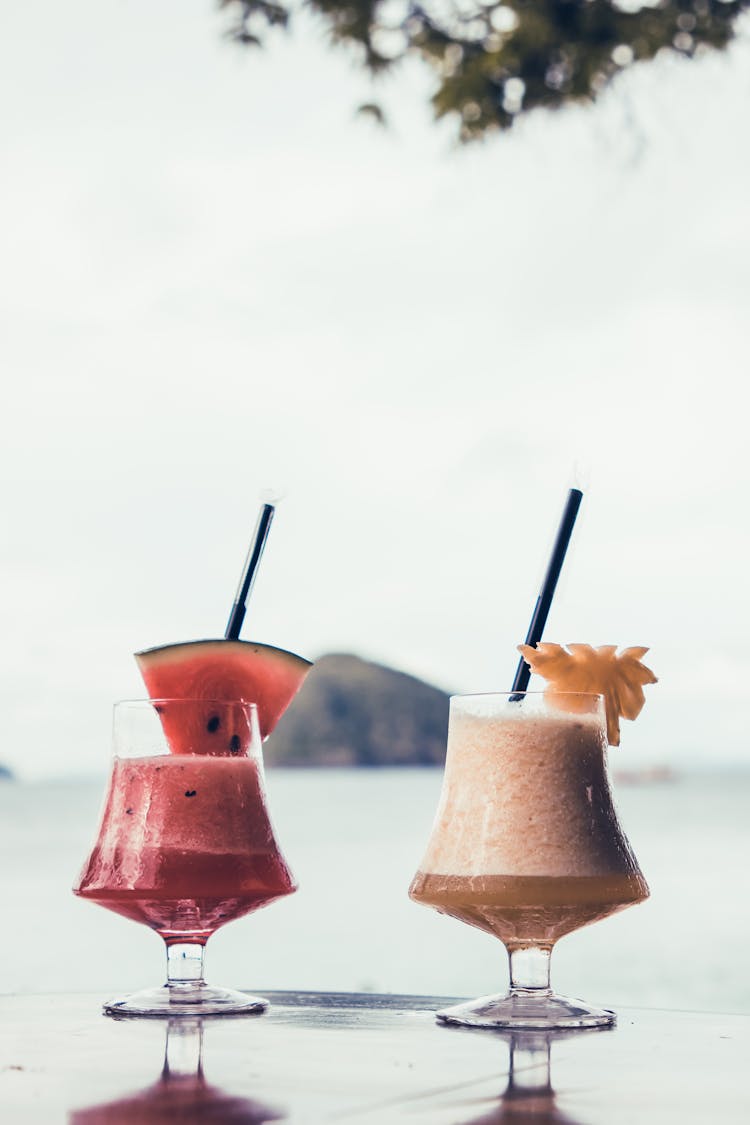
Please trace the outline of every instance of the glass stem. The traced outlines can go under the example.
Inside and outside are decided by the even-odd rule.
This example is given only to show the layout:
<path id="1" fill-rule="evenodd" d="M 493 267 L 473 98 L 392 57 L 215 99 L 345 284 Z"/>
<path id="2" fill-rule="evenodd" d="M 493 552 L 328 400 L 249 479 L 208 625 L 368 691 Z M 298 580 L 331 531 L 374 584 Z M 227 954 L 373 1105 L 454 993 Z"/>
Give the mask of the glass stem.
<path id="1" fill-rule="evenodd" d="M 511 995 L 519 993 L 533 993 L 539 995 L 547 995 L 551 994 L 550 981 L 550 970 L 551 948 L 530 946 L 509 950 L 510 980 L 510 991 Z"/>
<path id="2" fill-rule="evenodd" d="M 193 990 L 205 985 L 204 972 L 205 944 L 194 942 L 167 943 L 167 979 L 166 984 L 172 994 L 178 994 Z"/>

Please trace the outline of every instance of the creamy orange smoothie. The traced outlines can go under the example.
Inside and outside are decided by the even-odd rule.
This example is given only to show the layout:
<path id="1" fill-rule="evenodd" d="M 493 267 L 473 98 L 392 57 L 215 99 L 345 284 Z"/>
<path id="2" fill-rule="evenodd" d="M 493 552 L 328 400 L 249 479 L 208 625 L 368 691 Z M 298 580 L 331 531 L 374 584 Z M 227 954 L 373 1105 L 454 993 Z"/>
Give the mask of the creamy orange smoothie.
<path id="1" fill-rule="evenodd" d="M 616 817 L 608 778 L 603 708 L 594 697 L 583 697 L 580 714 L 557 710 L 539 695 L 515 704 L 497 696 L 466 696 L 453 699 L 443 788 L 430 841 L 409 893 L 413 899 L 498 936 L 509 949 L 527 946 L 552 946 L 562 935 L 647 898 L 648 888 Z"/>

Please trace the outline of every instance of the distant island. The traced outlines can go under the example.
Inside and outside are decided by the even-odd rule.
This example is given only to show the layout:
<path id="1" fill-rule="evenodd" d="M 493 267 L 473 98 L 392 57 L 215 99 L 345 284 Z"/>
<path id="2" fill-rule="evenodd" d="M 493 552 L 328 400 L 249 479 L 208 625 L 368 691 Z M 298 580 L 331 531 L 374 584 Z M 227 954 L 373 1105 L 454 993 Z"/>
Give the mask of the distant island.
<path id="1" fill-rule="evenodd" d="M 448 721 L 449 697 L 447 693 L 412 676 L 349 654 L 329 654 L 316 661 L 299 693 L 266 743 L 264 758 L 268 767 L 359 767 L 442 766 L 444 762 Z"/>
<path id="2" fill-rule="evenodd" d="M 14 776 L 13 772 L 9 768 L 5 766 L 0 763 L 0 781 L 7 781 L 14 780 Z"/>

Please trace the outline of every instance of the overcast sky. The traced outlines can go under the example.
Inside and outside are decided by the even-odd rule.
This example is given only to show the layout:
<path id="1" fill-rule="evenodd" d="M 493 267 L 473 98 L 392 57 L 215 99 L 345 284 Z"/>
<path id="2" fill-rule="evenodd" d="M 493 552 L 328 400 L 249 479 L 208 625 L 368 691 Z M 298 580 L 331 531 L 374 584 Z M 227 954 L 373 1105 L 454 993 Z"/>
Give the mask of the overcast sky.
<path id="1" fill-rule="evenodd" d="M 355 651 L 457 691 L 505 689 L 510 681 L 568 486 L 586 490 L 579 524 L 546 635 L 549 640 L 647 645 L 659 679 L 637 724 L 626 724 L 617 762 L 748 761 L 748 521 L 747 396 L 750 277 L 750 30 L 726 54 L 635 69 L 595 109 L 536 116 L 509 135 L 464 150 L 429 119 L 427 80 L 416 67 L 381 88 L 393 125 L 386 133 L 352 115 L 371 90 L 344 53 L 333 53 L 307 24 L 263 53 L 241 53 L 222 38 L 224 23 L 210 0 L 4 4 L 0 56 L 2 175 L 0 212 L 3 409 L 2 677 L 5 720 L 0 757 L 26 777 L 101 769 L 108 759 L 110 702 L 143 694 L 131 652 L 149 645 L 222 634 L 262 489 L 283 495 L 243 636 L 302 652 Z"/>

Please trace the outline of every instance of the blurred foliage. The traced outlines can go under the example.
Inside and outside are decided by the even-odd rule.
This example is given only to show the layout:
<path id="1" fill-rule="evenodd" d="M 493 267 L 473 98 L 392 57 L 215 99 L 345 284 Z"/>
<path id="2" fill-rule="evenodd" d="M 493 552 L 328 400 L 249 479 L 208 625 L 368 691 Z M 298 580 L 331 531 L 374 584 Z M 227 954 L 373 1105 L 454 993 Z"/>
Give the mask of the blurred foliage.
<path id="1" fill-rule="evenodd" d="M 418 57 L 432 69 L 437 83 L 432 101 L 436 117 L 456 116 L 462 141 L 479 138 L 494 130 L 509 128 L 518 116 L 540 107 L 552 109 L 568 103 L 593 101 L 619 71 L 666 50 L 690 57 L 727 44 L 733 36 L 737 16 L 750 6 L 750 0 L 662 0 L 649 6 L 638 6 L 638 0 L 512 0 L 425 0 L 304 0 L 305 7 L 320 18 L 332 42 L 356 48 L 364 67 L 374 76 L 386 73 L 408 57 Z M 219 0 L 220 6 L 232 11 L 231 35 L 242 43 L 260 46 L 269 27 L 289 27 L 296 5 L 266 0 Z M 365 113 L 382 119 L 382 110 L 369 102 Z"/>

